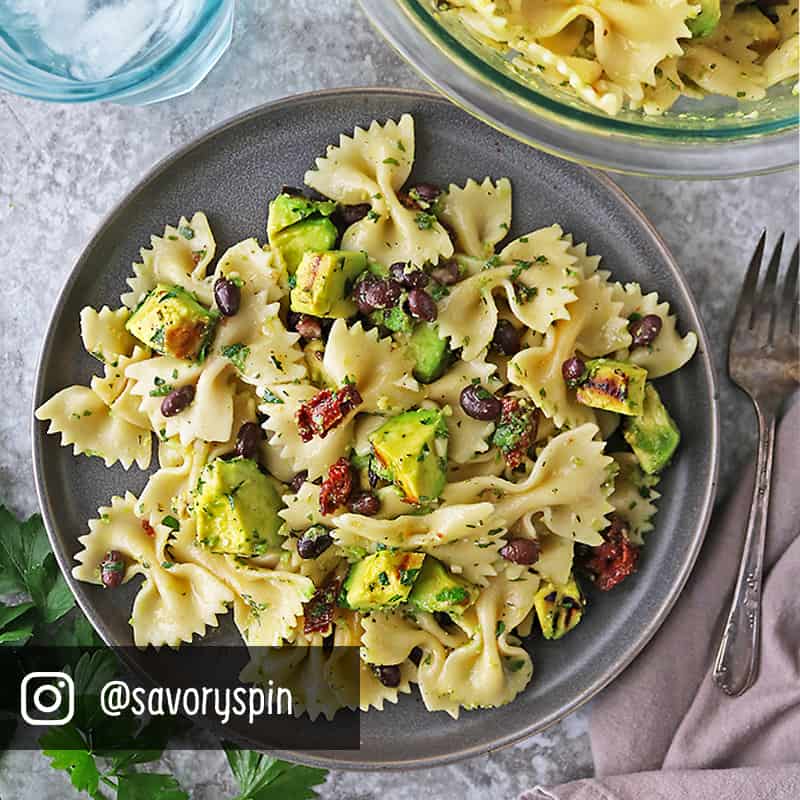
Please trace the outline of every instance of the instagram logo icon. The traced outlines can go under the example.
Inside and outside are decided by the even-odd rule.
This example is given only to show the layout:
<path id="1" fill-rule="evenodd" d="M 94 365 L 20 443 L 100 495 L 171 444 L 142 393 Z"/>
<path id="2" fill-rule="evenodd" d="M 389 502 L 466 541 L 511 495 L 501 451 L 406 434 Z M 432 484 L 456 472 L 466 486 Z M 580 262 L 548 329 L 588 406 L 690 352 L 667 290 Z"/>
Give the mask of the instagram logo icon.
<path id="1" fill-rule="evenodd" d="M 62 726 L 68 724 L 74 715 L 75 707 L 75 686 L 71 676 L 62 672 L 37 671 L 27 674 L 22 681 L 20 689 L 20 705 L 22 718 L 28 724 L 34 726 Z"/>

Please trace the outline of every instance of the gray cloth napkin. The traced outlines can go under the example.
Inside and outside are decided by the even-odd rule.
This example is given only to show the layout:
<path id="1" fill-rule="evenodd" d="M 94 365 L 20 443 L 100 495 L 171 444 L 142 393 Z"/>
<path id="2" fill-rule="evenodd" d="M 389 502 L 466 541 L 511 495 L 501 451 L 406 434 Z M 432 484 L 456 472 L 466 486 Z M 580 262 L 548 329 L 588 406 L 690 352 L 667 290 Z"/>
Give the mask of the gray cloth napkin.
<path id="1" fill-rule="evenodd" d="M 731 499 L 718 510 L 691 578 L 663 627 L 628 669 L 593 702 L 590 731 L 597 777 L 554 787 L 538 787 L 523 794 L 521 800 L 783 800 L 800 800 L 800 537 L 800 397 L 796 394 L 779 425 L 770 506 L 763 602 L 761 665 L 758 681 L 740 698 L 727 698 L 712 682 L 711 667 L 737 572 L 753 485 L 753 467 Z"/>

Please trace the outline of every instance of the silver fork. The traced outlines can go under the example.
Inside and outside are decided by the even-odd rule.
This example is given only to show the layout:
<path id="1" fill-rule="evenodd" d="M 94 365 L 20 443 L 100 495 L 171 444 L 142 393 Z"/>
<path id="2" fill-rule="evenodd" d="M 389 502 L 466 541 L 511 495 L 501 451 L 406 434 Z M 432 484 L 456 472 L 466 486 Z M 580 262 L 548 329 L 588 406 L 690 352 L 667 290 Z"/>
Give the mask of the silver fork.
<path id="1" fill-rule="evenodd" d="M 800 379 L 800 332 L 798 328 L 798 278 L 800 245 L 796 246 L 781 284 L 778 280 L 784 234 L 780 236 L 765 271 L 762 267 L 766 236 L 763 231 L 747 271 L 736 312 L 729 346 L 728 367 L 730 378 L 749 395 L 755 407 L 759 429 L 756 476 L 743 553 L 732 601 L 714 665 L 714 681 L 729 696 L 741 696 L 755 681 L 758 674 L 760 642 L 762 580 L 776 422 L 782 403 Z"/>

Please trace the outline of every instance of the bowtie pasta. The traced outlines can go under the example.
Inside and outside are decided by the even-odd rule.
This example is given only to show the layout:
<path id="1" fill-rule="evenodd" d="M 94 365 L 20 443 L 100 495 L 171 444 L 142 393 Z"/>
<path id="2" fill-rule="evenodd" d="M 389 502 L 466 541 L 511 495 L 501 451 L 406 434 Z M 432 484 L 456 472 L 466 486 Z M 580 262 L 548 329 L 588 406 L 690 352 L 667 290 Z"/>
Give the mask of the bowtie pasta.
<path id="1" fill-rule="evenodd" d="M 540 79 L 571 92 L 587 103 L 613 116 L 624 106 L 655 116 L 666 111 L 682 96 L 698 99 L 709 93 L 749 101 L 761 100 L 769 87 L 789 79 L 797 79 L 800 49 L 797 0 L 785 2 L 743 3 L 739 0 L 610 0 L 583 2 L 562 0 L 453 0 L 435 5 L 444 13 L 456 16 L 481 43 L 509 54 L 518 75 L 535 83 Z"/>
<path id="2" fill-rule="evenodd" d="M 103 366 L 90 385 L 65 387 L 35 411 L 73 452 L 144 469 L 158 462 L 139 497 L 123 490 L 88 523 L 73 575 L 111 590 L 138 575 L 143 576 L 130 619 L 136 646 L 177 646 L 205 634 L 229 611 L 246 644 L 287 647 L 286 679 L 331 656 L 322 642 L 361 646 L 360 707 L 381 709 L 417 684 L 428 709 L 448 712 L 507 704 L 528 684 L 534 667 L 524 641 L 534 628 L 556 640 L 580 624 L 587 602 L 586 587 L 608 590 L 635 570 L 644 535 L 652 528 L 659 474 L 678 446 L 679 434 L 652 381 L 683 366 L 695 353 L 696 335 L 679 333 L 667 303 L 634 284 L 616 284 L 584 244 L 577 244 L 555 224 L 509 240 L 513 194 L 506 178 L 446 187 L 407 183 L 414 158 L 414 119 L 406 115 L 341 137 L 304 177 L 312 192 L 286 188 L 268 204 L 268 245 L 249 238 L 219 255 L 209 222 L 201 211 L 168 227 L 142 251 L 119 307 L 81 312 L 82 343 Z M 306 712 L 331 716 L 347 702 L 308 697 Z M 606 441 L 619 428 L 615 452 L 606 453 Z"/>

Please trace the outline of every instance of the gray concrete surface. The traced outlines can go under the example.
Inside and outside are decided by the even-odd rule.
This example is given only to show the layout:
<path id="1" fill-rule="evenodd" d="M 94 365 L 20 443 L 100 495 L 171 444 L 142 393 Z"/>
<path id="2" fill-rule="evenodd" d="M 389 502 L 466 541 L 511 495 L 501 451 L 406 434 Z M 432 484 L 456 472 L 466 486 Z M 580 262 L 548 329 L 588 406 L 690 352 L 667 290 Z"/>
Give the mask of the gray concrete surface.
<path id="1" fill-rule="evenodd" d="M 149 107 L 45 105 L 0 93 L 0 434 L 0 498 L 21 515 L 36 511 L 30 455 L 30 403 L 36 360 L 49 313 L 63 280 L 102 217 L 157 160 L 225 118 L 269 99 L 313 89 L 353 85 L 425 86 L 416 73 L 402 62 L 375 32 L 353 0 L 276 2 L 239 0 L 234 44 L 204 83 L 189 95 Z M 723 378 L 726 335 L 746 260 L 763 226 L 798 236 L 798 173 L 722 182 L 663 182 L 627 177 L 616 178 L 658 228 L 685 271 L 705 319 L 721 374 L 722 442 L 721 498 L 727 492 L 742 463 L 748 459 L 754 442 L 754 419 L 747 401 Z M 331 772 L 321 796 L 340 800 L 450 798 L 465 800 L 513 796 L 530 784 L 558 782 L 592 774 L 592 760 L 587 733 L 587 711 L 581 711 L 552 729 L 517 746 L 453 766 L 399 774 Z M 11 752 L 0 757 L 0 798 L 59 800 L 73 795 L 63 775 L 52 771 L 39 753 Z M 164 760 L 197 800 L 214 800 L 234 794 L 222 754 L 173 752 Z"/>

